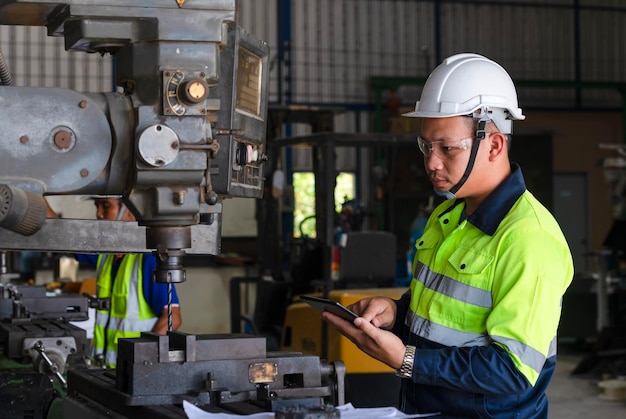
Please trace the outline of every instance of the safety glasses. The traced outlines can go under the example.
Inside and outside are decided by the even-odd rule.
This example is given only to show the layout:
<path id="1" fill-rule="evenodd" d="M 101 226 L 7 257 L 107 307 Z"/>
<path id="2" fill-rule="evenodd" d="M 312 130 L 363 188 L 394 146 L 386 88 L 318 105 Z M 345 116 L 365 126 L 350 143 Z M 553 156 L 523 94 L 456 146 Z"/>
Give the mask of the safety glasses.
<path id="1" fill-rule="evenodd" d="M 433 153 L 439 157 L 454 157 L 470 147 L 472 138 L 468 138 L 452 140 L 445 139 L 428 142 L 418 135 L 417 140 L 418 146 L 421 152 L 427 157 L 431 156 Z"/>

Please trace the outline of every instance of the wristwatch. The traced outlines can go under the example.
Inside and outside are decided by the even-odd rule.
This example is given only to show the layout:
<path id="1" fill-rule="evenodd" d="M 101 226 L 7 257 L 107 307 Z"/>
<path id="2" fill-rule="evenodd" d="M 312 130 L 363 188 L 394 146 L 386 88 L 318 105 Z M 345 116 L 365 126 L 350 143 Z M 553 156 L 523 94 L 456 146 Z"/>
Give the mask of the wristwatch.
<path id="1" fill-rule="evenodd" d="M 403 360 L 401 367 L 397 370 L 395 374 L 399 377 L 404 378 L 412 378 L 414 361 L 416 346 L 407 345 L 406 348 Z"/>

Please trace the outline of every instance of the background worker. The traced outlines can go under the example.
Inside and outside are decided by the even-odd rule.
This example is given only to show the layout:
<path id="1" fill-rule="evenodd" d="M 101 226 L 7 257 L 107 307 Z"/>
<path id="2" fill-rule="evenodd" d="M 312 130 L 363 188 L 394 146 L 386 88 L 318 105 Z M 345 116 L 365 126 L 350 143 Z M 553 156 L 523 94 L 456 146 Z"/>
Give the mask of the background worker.
<path id="1" fill-rule="evenodd" d="M 418 142 L 427 172 L 436 192 L 447 198 L 430 215 L 423 234 L 416 242 L 417 251 L 410 288 L 398 301 L 381 297 L 366 298 L 348 307 L 361 316 L 352 323 L 326 312 L 322 316 L 365 352 L 395 369 L 402 380 L 400 408 L 407 413 L 438 412 L 447 417 L 547 418 L 548 404 L 545 392 L 555 370 L 557 334 L 562 298 L 573 277 L 573 263 L 570 251 L 559 226 L 550 213 L 526 188 L 520 167 L 509 161 L 508 151 L 513 120 L 524 119 L 511 78 L 499 64 L 477 54 L 460 54 L 447 58 L 428 78 L 414 111 L 405 116 L 423 118 Z"/>
<path id="2" fill-rule="evenodd" d="M 168 330 L 169 316 L 167 305 L 170 297 L 172 302 L 172 330 L 177 330 L 182 323 L 179 301 L 174 284 L 171 288 L 172 295 L 168 296 L 169 288 L 167 284 L 153 282 L 153 273 L 156 268 L 156 257 L 150 253 L 145 254 L 75 254 L 76 259 L 80 262 L 88 263 L 96 268 L 97 286 L 97 298 L 110 298 L 110 310 L 96 310 L 96 316 L 92 348 L 95 359 L 108 367 L 115 368 L 117 357 L 117 341 L 121 338 L 139 337 L 141 332 L 152 332 L 165 335 Z M 134 215 L 126 208 L 121 199 L 112 197 L 98 196 L 92 198 L 96 207 L 96 219 L 103 220 L 136 221 Z M 48 217 L 57 217 L 56 213 L 48 206 Z"/>

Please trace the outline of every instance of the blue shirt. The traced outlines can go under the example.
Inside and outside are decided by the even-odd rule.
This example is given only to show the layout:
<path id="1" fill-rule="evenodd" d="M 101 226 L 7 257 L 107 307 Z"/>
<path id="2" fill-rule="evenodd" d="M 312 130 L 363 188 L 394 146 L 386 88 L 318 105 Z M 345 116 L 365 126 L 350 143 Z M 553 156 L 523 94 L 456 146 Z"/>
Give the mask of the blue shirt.
<path id="1" fill-rule="evenodd" d="M 144 254 L 142 270 L 143 278 L 143 287 L 144 297 L 146 301 L 151 308 L 155 316 L 159 317 L 162 313 L 168 302 L 168 284 L 164 283 L 158 283 L 153 280 L 153 273 L 156 268 L 156 259 L 154 255 L 150 254 Z M 95 267 L 97 263 L 98 255 L 92 254 L 75 254 L 75 258 L 80 262 L 89 264 Z M 179 301 L 174 284 L 172 284 L 172 305 L 179 305 Z M 118 258 L 114 263 L 113 268 L 112 277 L 115 277 L 122 258 Z"/>

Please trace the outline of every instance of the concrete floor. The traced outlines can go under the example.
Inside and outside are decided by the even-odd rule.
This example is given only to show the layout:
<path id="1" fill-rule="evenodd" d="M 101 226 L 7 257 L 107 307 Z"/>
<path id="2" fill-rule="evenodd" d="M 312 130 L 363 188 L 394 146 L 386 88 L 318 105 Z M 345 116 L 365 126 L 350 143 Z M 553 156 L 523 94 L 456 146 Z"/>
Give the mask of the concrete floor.
<path id="1" fill-rule="evenodd" d="M 604 400 L 599 397 L 600 390 L 597 385 L 598 377 L 583 377 L 576 375 L 571 375 L 571 371 L 577 366 L 581 358 L 580 356 L 566 354 L 558 356 L 556 371 L 547 393 L 549 401 L 549 419 L 561 419 L 596 418 L 600 419 L 607 418 L 626 418 L 626 401 L 610 401 Z"/>

